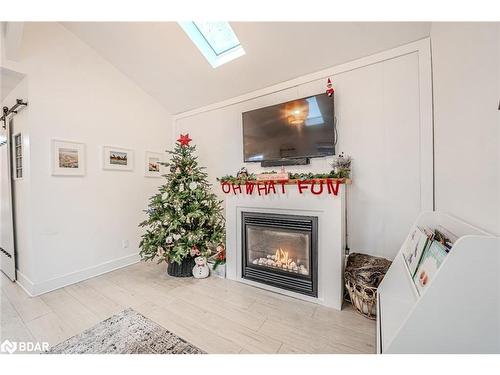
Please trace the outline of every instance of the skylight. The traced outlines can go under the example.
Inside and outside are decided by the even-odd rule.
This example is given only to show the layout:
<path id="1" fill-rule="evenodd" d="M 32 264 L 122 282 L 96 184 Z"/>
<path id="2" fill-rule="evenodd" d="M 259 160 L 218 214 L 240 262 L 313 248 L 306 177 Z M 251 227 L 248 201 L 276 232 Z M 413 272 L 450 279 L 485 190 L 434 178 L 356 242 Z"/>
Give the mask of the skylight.
<path id="1" fill-rule="evenodd" d="M 238 39 L 228 22 L 191 22 L 180 22 L 179 24 L 208 61 L 214 69 L 217 67 L 241 56 L 246 54 Z"/>

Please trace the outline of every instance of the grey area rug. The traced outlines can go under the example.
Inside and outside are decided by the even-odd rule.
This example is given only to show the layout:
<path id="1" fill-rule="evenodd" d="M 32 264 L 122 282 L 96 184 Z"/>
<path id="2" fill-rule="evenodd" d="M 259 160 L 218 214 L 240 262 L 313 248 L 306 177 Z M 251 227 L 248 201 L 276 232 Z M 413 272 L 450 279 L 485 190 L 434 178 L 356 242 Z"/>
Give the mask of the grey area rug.
<path id="1" fill-rule="evenodd" d="M 130 308 L 105 320 L 93 327 L 49 349 L 46 353 L 51 354 L 203 354 L 204 352 L 181 338 L 170 332 L 131 308 Z"/>

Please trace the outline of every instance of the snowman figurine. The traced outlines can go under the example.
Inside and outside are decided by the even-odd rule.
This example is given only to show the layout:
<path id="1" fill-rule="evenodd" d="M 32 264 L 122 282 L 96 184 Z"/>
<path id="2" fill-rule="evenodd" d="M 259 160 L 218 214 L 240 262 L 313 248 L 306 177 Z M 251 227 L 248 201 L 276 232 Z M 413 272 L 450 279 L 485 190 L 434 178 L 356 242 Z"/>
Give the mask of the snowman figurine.
<path id="1" fill-rule="evenodd" d="M 193 274 L 194 278 L 198 279 L 202 279 L 208 277 L 209 275 L 209 268 L 207 265 L 207 259 L 204 257 L 196 257 L 195 260 L 195 265 L 193 268 Z"/>

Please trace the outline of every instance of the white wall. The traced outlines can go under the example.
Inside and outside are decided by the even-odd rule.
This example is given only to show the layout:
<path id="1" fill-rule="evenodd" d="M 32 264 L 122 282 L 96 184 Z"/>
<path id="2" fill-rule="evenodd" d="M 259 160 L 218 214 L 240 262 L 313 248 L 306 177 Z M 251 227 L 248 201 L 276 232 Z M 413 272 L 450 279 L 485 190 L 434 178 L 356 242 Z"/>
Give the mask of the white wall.
<path id="1" fill-rule="evenodd" d="M 336 67 L 246 95 L 243 97 L 177 116 L 175 126 L 176 134 L 188 132 L 197 145 L 201 163 L 206 166 L 211 182 L 215 184 L 215 178 L 227 174 L 235 174 L 243 165 L 241 113 L 245 111 L 324 92 L 327 77 L 332 75 L 335 89 L 335 109 L 338 120 L 339 138 L 337 150 L 353 156 L 353 185 L 348 188 L 349 245 L 352 250 L 393 258 L 420 210 L 432 210 L 432 145 L 430 55 L 428 39 L 415 43 Z M 331 158 L 312 159 L 311 166 L 289 167 L 288 171 L 327 172 L 331 170 Z M 260 171 L 260 164 L 247 163 L 248 171 Z M 215 190 L 221 192 L 216 184 Z"/>
<path id="2" fill-rule="evenodd" d="M 448 212 L 484 230 L 500 236 L 500 113 L 498 109 L 500 97 L 500 23 L 433 23 L 431 31 L 434 99 L 436 209 Z"/>
<path id="3" fill-rule="evenodd" d="M 162 180 L 144 177 L 144 151 L 164 151 L 171 142 L 171 119 L 164 108 L 66 29 L 57 23 L 26 23 L 22 47 L 18 64 L 27 75 L 27 98 L 29 105 L 22 116 L 29 116 L 25 136 L 29 139 L 30 173 L 25 181 L 15 182 L 19 198 L 30 202 L 31 223 L 30 238 L 19 250 L 20 282 L 30 291 L 36 294 L 136 261 L 141 230 L 137 226 L 143 218 L 148 199 Z M 85 143 L 87 168 L 85 177 L 71 177 L 51 176 L 50 162 L 52 138 Z M 101 149 L 103 145 L 121 146 L 135 150 L 135 168 L 134 172 L 104 171 L 101 167 Z M 17 223 L 21 231 L 30 220 L 21 217 Z M 122 240 L 129 240 L 129 248 L 122 248 Z M 30 191 L 19 189 L 28 182 Z"/>

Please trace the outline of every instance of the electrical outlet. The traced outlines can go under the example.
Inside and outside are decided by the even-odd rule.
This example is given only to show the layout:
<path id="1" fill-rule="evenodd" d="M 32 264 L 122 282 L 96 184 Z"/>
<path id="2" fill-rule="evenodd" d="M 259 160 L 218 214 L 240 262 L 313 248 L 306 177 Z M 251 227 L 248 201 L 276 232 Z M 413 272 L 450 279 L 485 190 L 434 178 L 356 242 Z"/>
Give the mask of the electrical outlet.
<path id="1" fill-rule="evenodd" d="M 125 239 L 123 240 L 122 241 L 122 248 L 128 248 L 129 246 L 129 240 Z"/>

